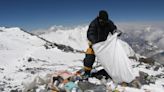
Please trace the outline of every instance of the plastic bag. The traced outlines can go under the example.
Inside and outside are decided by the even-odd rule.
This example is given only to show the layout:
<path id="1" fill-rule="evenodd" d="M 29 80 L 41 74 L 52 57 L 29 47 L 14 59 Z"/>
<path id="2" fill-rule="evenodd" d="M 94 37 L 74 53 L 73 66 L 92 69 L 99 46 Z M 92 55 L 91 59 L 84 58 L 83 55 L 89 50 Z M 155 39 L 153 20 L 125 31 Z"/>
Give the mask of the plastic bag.
<path id="1" fill-rule="evenodd" d="M 126 53 L 120 42 L 117 37 L 118 33 L 115 33 L 115 34 L 111 36 L 110 34 L 106 41 L 97 43 L 93 45 L 93 48 L 96 56 L 98 60 L 102 65 L 106 71 L 112 78 L 114 82 L 118 83 L 125 82 L 130 83 L 135 77 L 135 75 L 133 75 L 133 72 L 129 63 L 131 62 Z"/>

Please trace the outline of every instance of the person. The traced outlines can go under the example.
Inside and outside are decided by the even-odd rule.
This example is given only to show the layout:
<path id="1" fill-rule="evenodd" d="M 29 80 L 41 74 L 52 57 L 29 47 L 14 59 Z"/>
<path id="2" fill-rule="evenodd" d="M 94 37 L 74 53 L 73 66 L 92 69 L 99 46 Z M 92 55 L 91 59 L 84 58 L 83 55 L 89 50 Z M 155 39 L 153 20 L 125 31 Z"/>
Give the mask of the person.
<path id="1" fill-rule="evenodd" d="M 100 10 L 98 16 L 91 22 L 87 31 L 87 38 L 89 42 L 89 47 L 86 52 L 85 55 L 85 57 L 83 61 L 84 63 L 83 62 L 84 66 L 84 76 L 90 76 L 90 73 L 92 69 L 92 65 L 94 64 L 95 58 L 94 52 L 92 48 L 92 45 L 106 40 L 109 34 L 114 34 L 116 29 L 117 29 L 116 25 L 108 18 L 108 14 L 107 11 L 103 10 Z M 121 35 L 120 33 L 119 36 Z"/>

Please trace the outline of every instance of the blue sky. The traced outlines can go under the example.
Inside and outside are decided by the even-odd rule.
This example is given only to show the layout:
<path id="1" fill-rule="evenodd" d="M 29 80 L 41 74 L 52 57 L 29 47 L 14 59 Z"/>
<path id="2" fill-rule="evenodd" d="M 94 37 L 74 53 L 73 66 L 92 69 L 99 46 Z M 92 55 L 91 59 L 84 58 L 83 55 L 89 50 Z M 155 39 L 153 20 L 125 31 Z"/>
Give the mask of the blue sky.
<path id="1" fill-rule="evenodd" d="M 12 27 L 17 26 L 23 28 L 27 30 L 32 30 L 42 28 L 47 28 L 54 25 L 60 25 L 69 26 L 83 24 L 89 24 L 97 15 L 99 10 L 103 9 L 108 11 L 109 15 L 110 18 L 115 22 L 151 22 L 164 21 L 164 0 L 0 0 L 0 26 L 5 26 Z"/>

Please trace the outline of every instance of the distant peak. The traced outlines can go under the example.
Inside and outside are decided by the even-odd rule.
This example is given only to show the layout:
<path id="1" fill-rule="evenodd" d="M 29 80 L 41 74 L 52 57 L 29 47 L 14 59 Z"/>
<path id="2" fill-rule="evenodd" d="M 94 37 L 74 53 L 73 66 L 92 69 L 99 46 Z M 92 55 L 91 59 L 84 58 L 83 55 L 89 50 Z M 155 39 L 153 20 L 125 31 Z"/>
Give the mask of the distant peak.
<path id="1" fill-rule="evenodd" d="M 48 29 L 51 31 L 56 31 L 60 29 L 64 29 L 65 28 L 61 25 L 58 26 L 56 25 L 53 26 Z"/>

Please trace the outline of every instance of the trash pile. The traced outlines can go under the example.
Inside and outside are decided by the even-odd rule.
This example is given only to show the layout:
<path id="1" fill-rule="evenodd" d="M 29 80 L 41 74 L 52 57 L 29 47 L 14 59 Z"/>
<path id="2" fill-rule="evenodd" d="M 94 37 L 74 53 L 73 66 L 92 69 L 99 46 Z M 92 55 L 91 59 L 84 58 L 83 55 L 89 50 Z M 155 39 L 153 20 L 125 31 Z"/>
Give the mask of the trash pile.
<path id="1" fill-rule="evenodd" d="M 114 82 L 111 78 L 106 72 L 104 69 L 102 69 L 98 71 L 92 73 L 90 77 L 87 77 L 87 78 L 82 75 L 84 73 L 83 69 L 82 69 L 74 73 L 71 73 L 71 72 L 64 70 L 66 71 L 57 71 L 52 74 L 48 74 L 44 77 L 37 76 L 30 82 L 24 82 L 23 84 L 24 88 L 23 92 L 124 92 L 125 88 L 125 87 L 129 86 L 130 87 L 140 88 L 141 86 L 140 82 L 136 81 L 136 80 L 130 83 L 121 83 L 119 84 Z"/>

